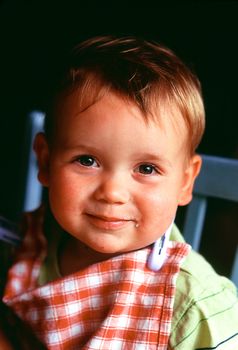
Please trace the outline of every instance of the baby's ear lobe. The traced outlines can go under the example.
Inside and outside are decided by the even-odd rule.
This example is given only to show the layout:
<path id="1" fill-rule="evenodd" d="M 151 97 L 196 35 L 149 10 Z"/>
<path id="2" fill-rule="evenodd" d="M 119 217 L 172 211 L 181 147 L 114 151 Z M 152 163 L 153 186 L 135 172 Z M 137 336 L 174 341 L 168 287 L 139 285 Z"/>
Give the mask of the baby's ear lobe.
<path id="1" fill-rule="evenodd" d="M 201 168 L 202 162 L 202 157 L 196 154 L 192 156 L 187 167 L 185 171 L 184 178 L 184 184 L 183 184 L 178 204 L 181 206 L 186 205 L 192 200 L 192 194 L 195 180 L 199 173 Z"/>
<path id="2" fill-rule="evenodd" d="M 42 185 L 46 187 L 48 187 L 49 183 L 49 147 L 46 139 L 44 133 L 38 133 L 35 138 L 33 146 L 33 148 L 36 154 L 38 163 L 39 170 L 38 173 L 38 178 Z"/>

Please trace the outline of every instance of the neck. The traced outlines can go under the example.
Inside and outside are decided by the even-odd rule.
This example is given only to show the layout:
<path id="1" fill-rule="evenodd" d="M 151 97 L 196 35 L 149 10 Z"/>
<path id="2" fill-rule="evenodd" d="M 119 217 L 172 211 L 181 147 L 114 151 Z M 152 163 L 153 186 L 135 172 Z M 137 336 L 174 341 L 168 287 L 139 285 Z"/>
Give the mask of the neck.
<path id="1" fill-rule="evenodd" d="M 83 269 L 88 267 L 96 263 L 104 261 L 119 254 L 108 254 L 102 253 L 95 251 L 70 235 L 68 235 L 67 239 L 62 242 L 60 246 L 58 254 L 59 268 L 62 276 L 65 276 Z"/>

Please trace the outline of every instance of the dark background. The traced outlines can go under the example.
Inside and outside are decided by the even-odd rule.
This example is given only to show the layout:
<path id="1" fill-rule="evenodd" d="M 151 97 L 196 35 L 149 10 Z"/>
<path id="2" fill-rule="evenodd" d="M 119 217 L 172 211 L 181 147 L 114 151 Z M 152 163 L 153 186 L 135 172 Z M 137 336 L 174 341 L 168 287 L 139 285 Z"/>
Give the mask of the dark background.
<path id="1" fill-rule="evenodd" d="M 14 220 L 21 209 L 23 193 L 24 171 L 23 167 L 25 156 L 24 142 L 27 116 L 32 109 L 42 109 L 45 94 L 50 77 L 65 51 L 79 41 L 92 35 L 117 33 L 124 34 L 135 34 L 160 41 L 171 48 L 189 65 L 193 68 L 201 80 L 206 108 L 207 122 L 206 131 L 198 152 L 234 158 L 238 158 L 238 114 L 237 99 L 238 63 L 238 1 L 144 1 L 143 4 L 131 2 L 125 3 L 121 1 L 102 2 L 68 1 L 15 1 L 9 0 L 0 2 L 0 128 L 1 132 L 0 155 L 1 162 L 0 175 L 0 214 Z M 226 272 L 229 267 L 229 261 L 237 242 L 238 212 L 237 204 L 219 203 L 211 201 L 209 208 L 205 229 L 210 235 L 209 242 L 204 240 L 202 247 L 206 255 L 208 246 L 212 246 L 212 258 L 219 260 L 222 253 L 228 266 L 224 268 L 223 263 L 217 267 Z M 223 241 L 222 246 L 215 246 L 214 241 Z"/>

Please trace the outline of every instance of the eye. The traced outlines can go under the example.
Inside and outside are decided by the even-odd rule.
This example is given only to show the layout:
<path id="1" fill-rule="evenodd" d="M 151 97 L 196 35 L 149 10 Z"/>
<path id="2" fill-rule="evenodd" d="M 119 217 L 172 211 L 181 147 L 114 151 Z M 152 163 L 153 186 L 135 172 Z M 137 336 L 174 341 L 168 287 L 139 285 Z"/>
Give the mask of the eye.
<path id="1" fill-rule="evenodd" d="M 138 172 L 144 175 L 149 175 L 158 174 L 159 172 L 156 167 L 157 166 L 155 166 L 151 164 L 145 164 L 147 163 L 143 164 L 142 164 L 138 166 L 137 171 Z"/>
<path id="2" fill-rule="evenodd" d="M 94 157 L 90 155 L 82 155 L 78 157 L 77 157 L 76 161 L 81 165 L 85 167 L 98 167 L 98 164 Z"/>

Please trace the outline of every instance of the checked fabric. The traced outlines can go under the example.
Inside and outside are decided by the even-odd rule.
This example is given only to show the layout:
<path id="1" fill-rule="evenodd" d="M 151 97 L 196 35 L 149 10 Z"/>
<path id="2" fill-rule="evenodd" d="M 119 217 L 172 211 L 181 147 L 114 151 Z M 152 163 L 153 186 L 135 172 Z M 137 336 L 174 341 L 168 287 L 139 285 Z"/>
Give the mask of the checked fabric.
<path id="1" fill-rule="evenodd" d="M 94 349 L 117 350 L 121 349 L 128 350 L 167 350 L 172 317 L 176 278 L 183 260 L 189 252 L 189 247 L 186 243 L 170 242 L 165 263 L 159 272 L 154 272 L 148 269 L 146 265 L 151 248 L 146 248 L 137 251 L 124 254 L 93 265 L 81 271 L 40 286 L 37 283 L 41 265 L 46 255 L 47 246 L 42 229 L 42 211 L 27 215 L 28 227 L 23 244 L 15 263 L 10 270 L 7 284 L 3 301 L 28 325 L 47 348 L 52 350 L 79 349 L 90 350 Z"/>

